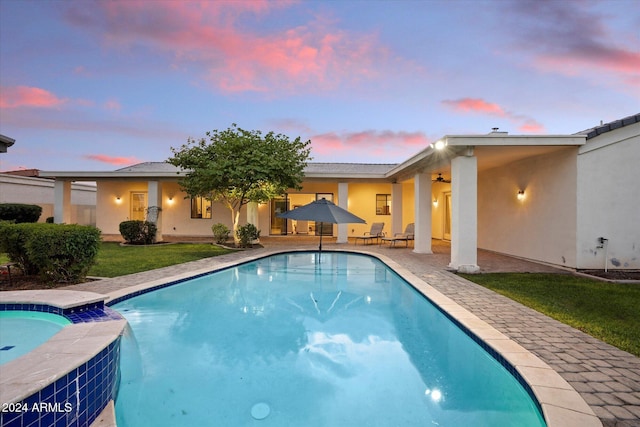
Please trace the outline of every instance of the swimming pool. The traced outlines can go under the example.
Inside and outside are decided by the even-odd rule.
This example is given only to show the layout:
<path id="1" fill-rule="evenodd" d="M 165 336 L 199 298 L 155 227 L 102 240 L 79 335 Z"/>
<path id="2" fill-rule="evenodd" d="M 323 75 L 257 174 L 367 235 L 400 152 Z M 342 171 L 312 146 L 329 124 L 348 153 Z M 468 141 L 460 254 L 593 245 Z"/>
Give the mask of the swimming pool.
<path id="1" fill-rule="evenodd" d="M 72 323 L 68 320 L 61 316 L 53 314 L 40 312 L 15 310 L 17 311 L 0 311 L 0 365 L 8 362 L 29 352 L 45 342 L 67 325 Z"/>
<path id="2" fill-rule="evenodd" d="M 127 299 L 112 306 L 128 320 L 132 331 L 122 339 L 122 376 L 116 404 L 118 426 L 155 425 L 302 425 L 309 426 L 342 425 L 503 425 L 540 426 L 545 424 L 537 405 L 526 390 L 508 370 L 420 294 L 378 260 L 367 256 L 343 253 L 324 253 L 319 264 L 315 254 L 302 252 L 272 256 Z"/>

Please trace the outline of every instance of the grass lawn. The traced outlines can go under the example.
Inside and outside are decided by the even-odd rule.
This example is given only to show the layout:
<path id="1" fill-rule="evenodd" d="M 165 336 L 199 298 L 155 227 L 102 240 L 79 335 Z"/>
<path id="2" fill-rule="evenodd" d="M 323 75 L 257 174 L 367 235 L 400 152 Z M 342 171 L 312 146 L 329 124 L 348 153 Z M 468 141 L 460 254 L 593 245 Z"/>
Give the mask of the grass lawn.
<path id="1" fill-rule="evenodd" d="M 89 272 L 89 276 L 110 277 L 115 277 L 154 269 L 214 256 L 221 255 L 232 251 L 210 244 L 202 244 L 180 243 L 164 245 L 142 246 L 122 246 L 114 242 L 102 242 L 96 263 Z"/>
<path id="2" fill-rule="evenodd" d="M 610 344 L 640 357 L 640 284 L 614 284 L 571 275 L 518 273 L 491 273 L 493 274 L 461 275 L 467 279 L 488 288 Z"/>

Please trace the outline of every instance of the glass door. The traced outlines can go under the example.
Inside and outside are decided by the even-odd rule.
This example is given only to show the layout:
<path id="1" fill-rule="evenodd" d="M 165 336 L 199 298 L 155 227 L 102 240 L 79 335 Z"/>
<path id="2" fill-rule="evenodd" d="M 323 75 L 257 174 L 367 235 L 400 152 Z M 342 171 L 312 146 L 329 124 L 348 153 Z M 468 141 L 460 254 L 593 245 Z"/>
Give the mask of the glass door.
<path id="1" fill-rule="evenodd" d="M 284 197 L 272 199 L 271 204 L 271 235 L 286 235 L 288 231 L 289 220 L 282 218 L 277 217 L 277 214 L 285 212 L 289 210 L 289 202 L 286 194 Z"/>
<path id="2" fill-rule="evenodd" d="M 131 192 L 130 215 L 130 220 L 139 220 L 143 221 L 146 220 L 147 198 L 147 192 Z"/>
<path id="3" fill-rule="evenodd" d="M 444 231 L 443 236 L 444 240 L 451 240 L 451 194 L 449 191 L 448 193 L 444 193 Z"/>
<path id="4" fill-rule="evenodd" d="M 315 224 L 316 235 L 333 236 L 333 223 L 322 223 L 322 227 L 320 228 L 321 223 L 317 222 Z M 316 193 L 316 200 L 326 199 L 327 200 L 333 202 L 333 193 Z"/>

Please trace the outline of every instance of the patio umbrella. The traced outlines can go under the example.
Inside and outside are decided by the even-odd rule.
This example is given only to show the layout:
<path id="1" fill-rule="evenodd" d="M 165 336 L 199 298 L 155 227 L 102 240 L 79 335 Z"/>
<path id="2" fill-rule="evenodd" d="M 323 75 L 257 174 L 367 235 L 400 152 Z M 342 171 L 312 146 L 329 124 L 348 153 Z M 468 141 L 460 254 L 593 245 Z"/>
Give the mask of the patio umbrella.
<path id="1" fill-rule="evenodd" d="M 296 220 L 306 220 L 320 222 L 320 231 L 323 223 L 333 223 L 337 224 L 346 223 L 366 223 L 366 221 L 354 215 L 346 210 L 323 198 L 293 210 L 278 214 L 275 216 L 282 218 Z M 322 252 L 322 231 L 320 237 L 319 251 Z"/>

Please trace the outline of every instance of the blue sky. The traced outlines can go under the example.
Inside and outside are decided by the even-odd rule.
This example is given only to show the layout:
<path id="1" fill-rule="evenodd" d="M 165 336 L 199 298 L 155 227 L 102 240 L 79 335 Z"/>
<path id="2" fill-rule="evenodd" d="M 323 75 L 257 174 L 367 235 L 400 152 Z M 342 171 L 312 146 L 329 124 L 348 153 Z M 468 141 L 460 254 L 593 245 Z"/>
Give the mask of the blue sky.
<path id="1" fill-rule="evenodd" d="M 399 163 L 445 134 L 485 134 L 495 127 L 513 134 L 569 134 L 640 112 L 640 7 L 632 0 L 586 1 L 460 1 L 162 1 L 34 1 L 0 0 L 0 133 L 15 139 L 16 144 L 0 157 L 0 171 L 28 168 L 47 170 L 112 170 L 139 162 L 165 160 L 190 137 L 199 138 L 212 129 L 227 129 L 233 122 L 244 129 L 270 131 L 311 140 L 313 161 Z"/>

